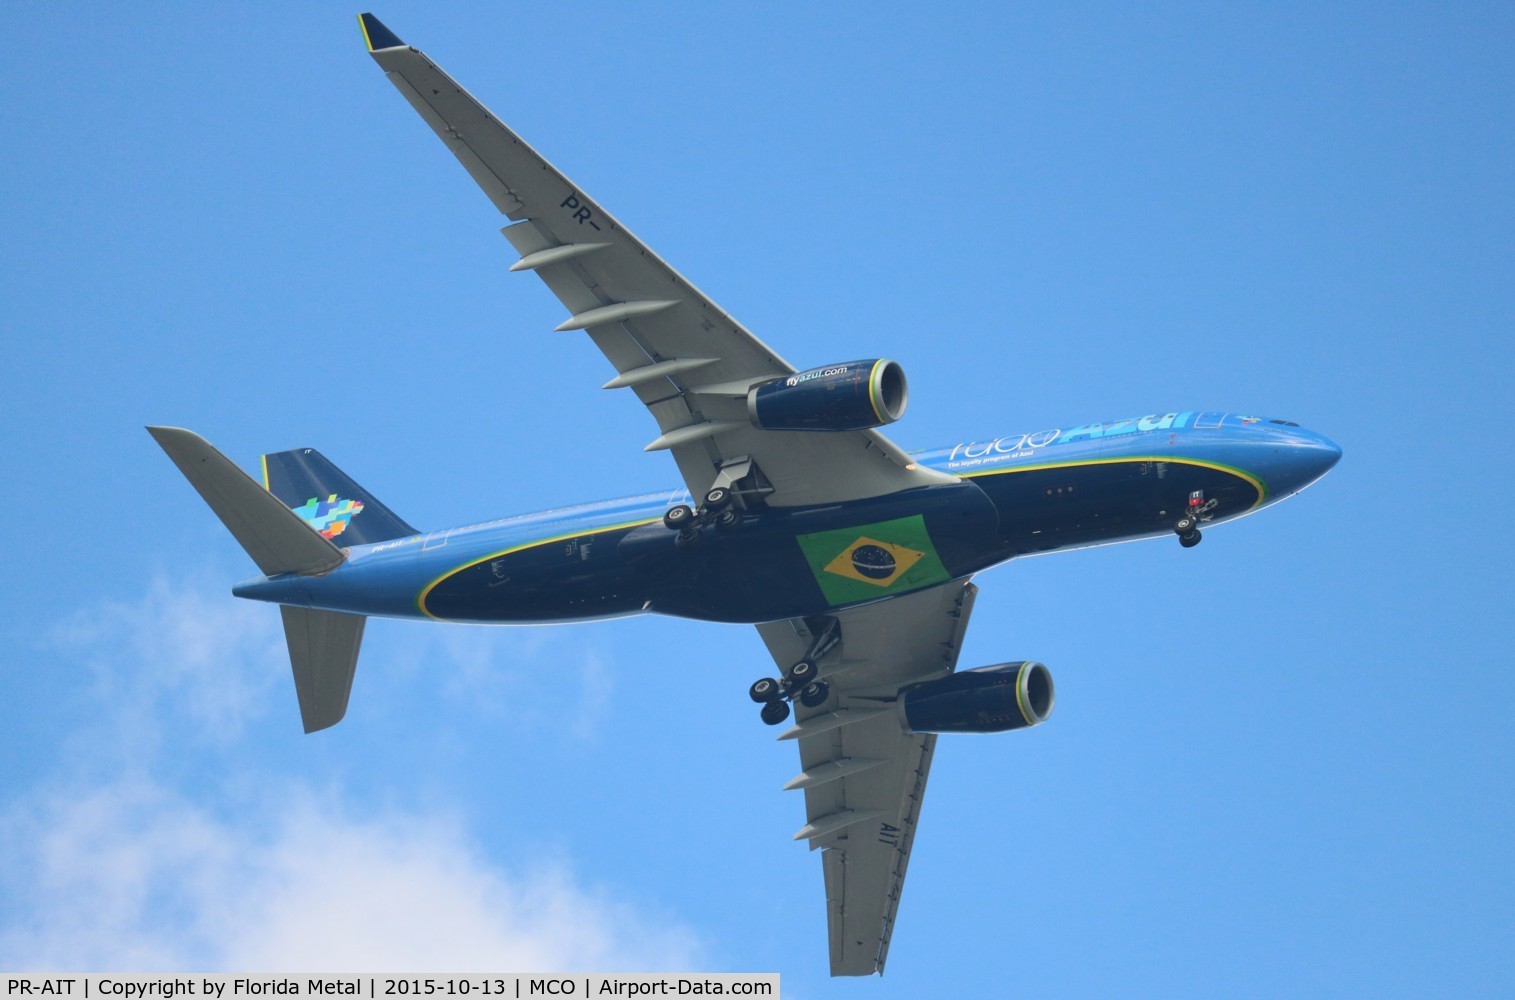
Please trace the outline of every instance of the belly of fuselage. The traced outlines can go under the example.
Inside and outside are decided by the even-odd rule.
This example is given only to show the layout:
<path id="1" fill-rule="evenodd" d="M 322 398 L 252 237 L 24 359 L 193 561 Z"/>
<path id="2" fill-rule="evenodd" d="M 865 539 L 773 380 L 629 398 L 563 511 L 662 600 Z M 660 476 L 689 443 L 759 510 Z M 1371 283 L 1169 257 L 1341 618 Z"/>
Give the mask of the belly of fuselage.
<path id="1" fill-rule="evenodd" d="M 553 537 L 483 554 L 441 575 L 422 592 L 417 605 L 428 616 L 457 621 L 496 622 L 570 621 L 651 612 L 713 621 L 758 622 L 820 614 L 963 578 L 1016 556 L 1165 534 L 1191 505 L 1204 505 L 1205 517 L 1218 521 L 1248 513 L 1268 497 L 1258 476 L 1209 454 L 1182 451 L 1170 440 L 1159 450 L 1144 439 L 1067 447 L 1051 462 L 1037 454 L 957 472 L 961 482 L 818 508 L 752 508 L 736 528 L 702 527 L 697 544 L 683 549 L 651 509 L 639 521 L 569 534 L 571 523 Z"/>
<path id="2" fill-rule="evenodd" d="M 746 511 L 740 525 L 727 530 L 705 525 L 694 545 L 679 547 L 675 534 L 659 521 L 559 538 L 470 561 L 429 586 L 419 601 L 423 611 L 432 617 L 463 621 L 559 621 L 650 612 L 714 621 L 757 622 L 811 615 L 914 591 L 966 576 L 1006 557 L 998 543 L 998 512 L 979 488 L 967 482 L 913 490 L 866 501 L 806 508 L 762 508 Z"/>
<path id="3" fill-rule="evenodd" d="M 1038 468 L 1023 468 L 976 475 L 971 478 L 990 496 L 1000 513 L 1000 541 L 1019 555 L 1100 544 L 1167 533 L 1189 506 L 1205 507 L 1205 517 L 1221 521 L 1252 510 L 1265 496 L 1257 479 L 1231 468 L 1185 459 L 1143 457 L 1115 458 Z"/>

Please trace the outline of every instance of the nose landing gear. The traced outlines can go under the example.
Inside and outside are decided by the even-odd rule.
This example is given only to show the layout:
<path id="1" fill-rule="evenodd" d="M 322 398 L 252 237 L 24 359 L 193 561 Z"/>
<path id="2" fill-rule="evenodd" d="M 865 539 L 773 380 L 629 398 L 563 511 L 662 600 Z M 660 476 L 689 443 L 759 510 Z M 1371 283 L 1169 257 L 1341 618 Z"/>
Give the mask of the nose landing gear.
<path id="1" fill-rule="evenodd" d="M 1212 511 L 1219 505 L 1216 499 L 1205 500 L 1203 490 L 1190 493 L 1186 512 L 1174 523 L 1173 528 L 1184 548 L 1197 546 L 1203 537 L 1199 525 L 1212 519 Z"/>

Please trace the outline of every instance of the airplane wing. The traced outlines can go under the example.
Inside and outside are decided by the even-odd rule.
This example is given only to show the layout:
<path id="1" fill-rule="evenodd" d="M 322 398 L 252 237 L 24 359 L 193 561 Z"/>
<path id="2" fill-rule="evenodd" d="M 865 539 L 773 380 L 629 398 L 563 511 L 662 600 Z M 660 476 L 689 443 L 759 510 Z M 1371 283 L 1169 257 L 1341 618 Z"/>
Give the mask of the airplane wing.
<path id="1" fill-rule="evenodd" d="M 805 657 L 814 636 L 835 618 L 841 640 L 821 661 L 833 696 L 821 707 L 798 707 L 797 724 L 778 737 L 797 741 L 803 770 L 784 788 L 804 790 L 807 822 L 794 836 L 822 852 L 832 975 L 868 975 L 883 971 L 937 737 L 904 732 L 893 701 L 903 685 L 952 673 L 978 588 L 969 582 L 953 582 L 925 591 L 840 612 L 834 616 L 772 623 L 756 626 L 781 671 Z"/>
<path id="2" fill-rule="evenodd" d="M 841 432 L 764 431 L 751 426 L 745 400 L 750 387 L 796 370 L 668 265 L 417 49 L 407 46 L 369 13 L 358 17 L 372 57 L 511 223 L 501 231 L 520 255 L 510 270 L 535 272 L 571 313 L 557 330 L 584 330 L 619 373 L 603 387 L 631 389 L 654 416 L 661 432 L 645 450 L 670 450 L 692 495 L 700 498 L 713 484 L 730 485 L 759 467 L 768 504 L 783 507 L 861 499 L 952 479 L 918 466 L 876 430 Z"/>

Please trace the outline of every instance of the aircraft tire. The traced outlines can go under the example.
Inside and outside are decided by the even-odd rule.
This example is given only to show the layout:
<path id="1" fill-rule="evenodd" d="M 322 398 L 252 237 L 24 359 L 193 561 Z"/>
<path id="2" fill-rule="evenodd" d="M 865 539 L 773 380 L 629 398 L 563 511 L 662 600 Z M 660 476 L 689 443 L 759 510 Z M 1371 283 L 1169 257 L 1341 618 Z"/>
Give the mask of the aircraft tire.
<path id="1" fill-rule="evenodd" d="M 1191 548 L 1197 545 L 1202 539 L 1202 533 L 1197 529 L 1193 529 L 1181 535 L 1180 538 L 1181 545 L 1186 548 Z"/>
<path id="2" fill-rule="evenodd" d="M 730 490 L 724 487 L 714 487 L 705 494 L 703 506 L 708 511 L 713 513 L 722 510 L 731 502 L 732 496 Z"/>
<path id="3" fill-rule="evenodd" d="M 675 538 L 675 543 L 678 548 L 687 550 L 697 544 L 699 537 L 698 532 L 692 527 L 686 526 L 679 531 Z"/>
<path id="4" fill-rule="evenodd" d="M 715 522 L 717 529 L 722 530 L 729 530 L 739 525 L 742 519 L 740 513 L 734 509 L 729 508 L 721 511 L 716 517 Z"/>
<path id="5" fill-rule="evenodd" d="M 781 684 L 776 680 L 769 678 L 761 678 L 749 687 L 749 696 L 755 703 L 766 704 L 779 699 L 782 693 Z"/>
<path id="6" fill-rule="evenodd" d="M 760 715 L 764 723 L 771 726 L 780 724 L 790 716 L 790 707 L 786 702 L 779 700 L 770 702 L 763 706 Z"/>
<path id="7" fill-rule="evenodd" d="M 824 703 L 829 696 L 829 687 L 825 681 L 816 681 L 806 686 L 801 692 L 799 698 L 802 705 L 809 708 L 817 707 Z"/>
<path id="8" fill-rule="evenodd" d="M 1189 515 L 1185 515 L 1178 520 L 1174 526 L 1174 531 L 1182 537 L 1197 527 L 1197 519 Z"/>
<path id="9" fill-rule="evenodd" d="M 793 688 L 802 688 L 809 684 L 816 679 L 817 669 L 814 663 L 808 660 L 800 660 L 791 667 L 786 676 L 789 683 Z"/>
<path id="10" fill-rule="evenodd" d="M 677 530 L 685 526 L 693 519 L 694 511 L 688 505 L 680 504 L 669 509 L 663 516 L 663 521 L 666 527 Z"/>

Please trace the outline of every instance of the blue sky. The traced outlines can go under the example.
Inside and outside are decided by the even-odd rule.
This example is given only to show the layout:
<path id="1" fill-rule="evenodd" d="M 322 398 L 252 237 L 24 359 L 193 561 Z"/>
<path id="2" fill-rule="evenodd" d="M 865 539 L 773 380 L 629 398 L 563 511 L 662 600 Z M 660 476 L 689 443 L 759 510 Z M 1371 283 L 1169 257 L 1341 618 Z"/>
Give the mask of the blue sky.
<path id="1" fill-rule="evenodd" d="M 788 996 L 897 997 L 1008 990 L 1061 995 L 1495 995 L 1515 991 L 1515 680 L 1512 676 L 1509 391 L 1515 311 L 1515 16 L 1499 5 L 973 5 L 392 5 L 375 13 L 430 55 L 725 308 L 797 365 L 892 356 L 910 373 L 913 409 L 889 434 L 908 448 L 1178 408 L 1234 409 L 1294 419 L 1341 442 L 1346 458 L 1307 495 L 1182 548 L 1158 542 L 1033 559 L 986 573 L 962 666 L 1034 657 L 1052 665 L 1060 692 L 1056 717 L 1034 732 L 941 741 L 888 968 L 882 981 L 827 980 L 820 861 L 789 840 L 803 808 L 780 788 L 798 762 L 757 720 L 743 689 L 770 664 L 752 629 L 649 618 L 574 627 L 493 630 L 371 622 L 348 719 L 331 732 L 302 737 L 275 614 L 228 595 L 254 568 L 140 428 L 148 422 L 191 426 L 248 466 L 261 451 L 316 445 L 414 525 L 429 528 L 677 484 L 667 456 L 642 454 L 653 425 L 628 396 L 597 390 L 610 369 L 580 334 L 551 334 L 562 307 L 511 262 L 495 211 L 369 61 L 350 9 L 322 3 L 233 8 L 12 4 L 2 19 L 13 56 L 0 162 L 0 363 L 8 454 L 0 806 L 0 967 L 87 969 L 778 969 Z"/>

